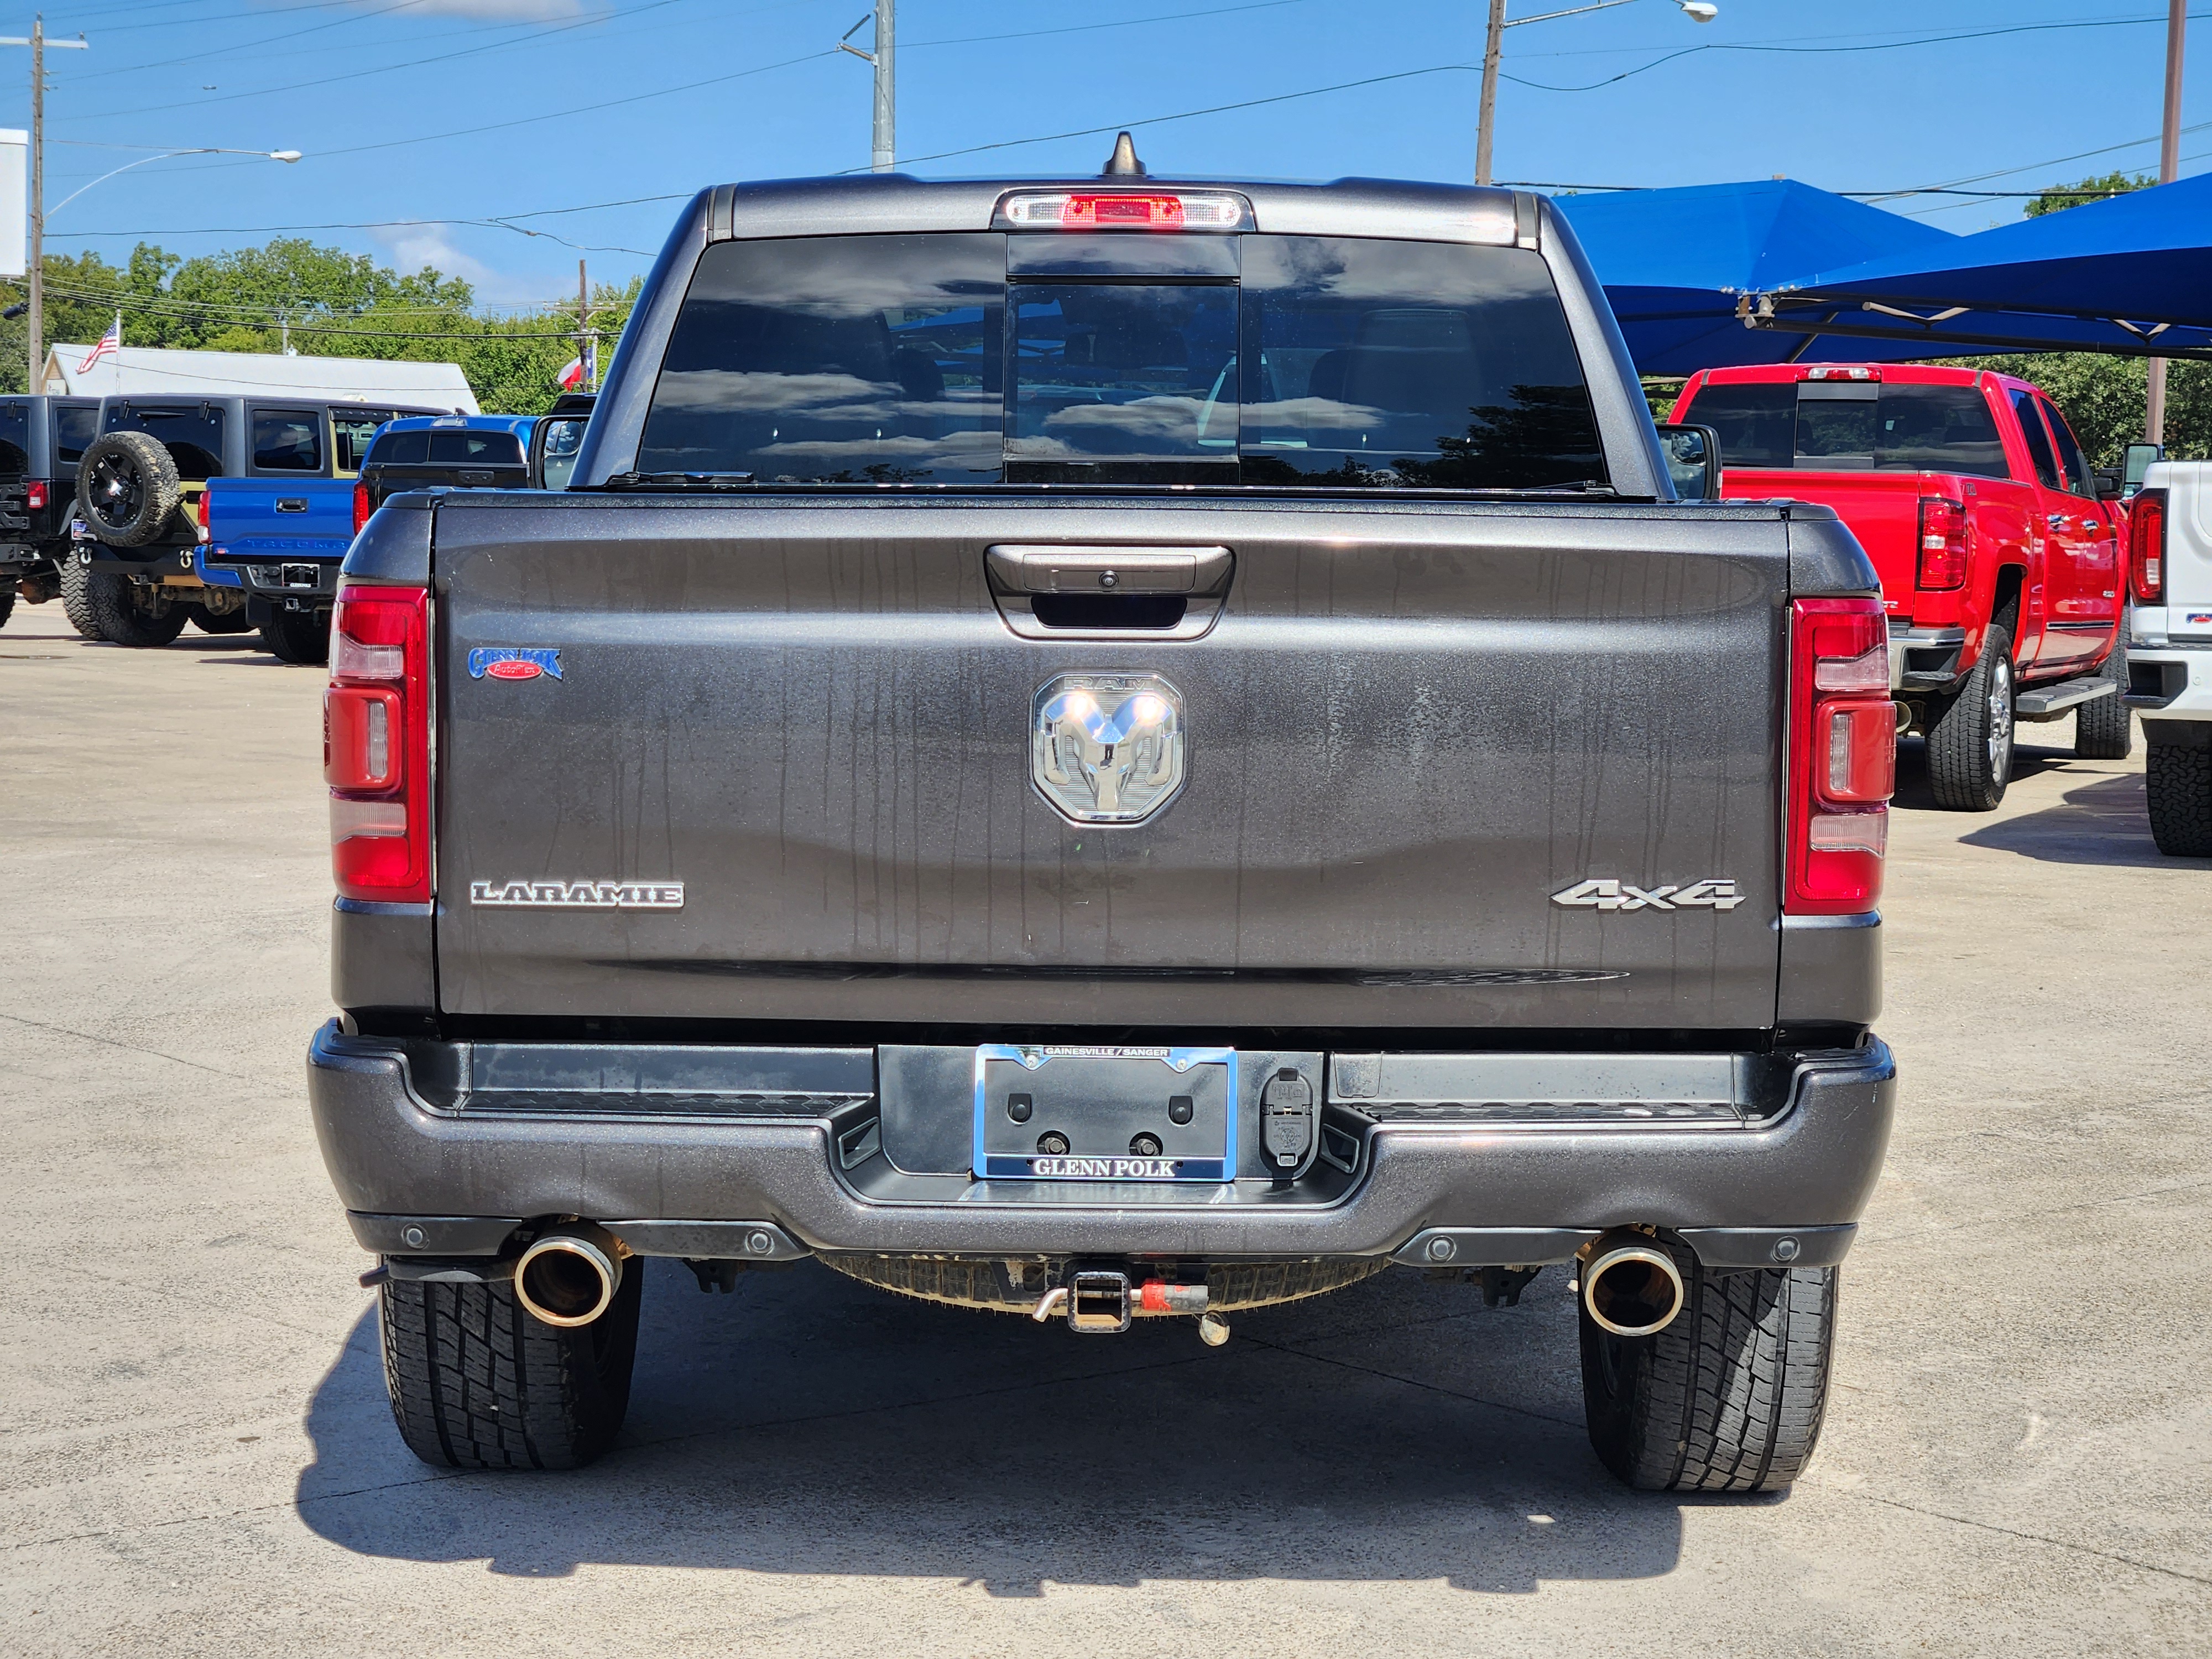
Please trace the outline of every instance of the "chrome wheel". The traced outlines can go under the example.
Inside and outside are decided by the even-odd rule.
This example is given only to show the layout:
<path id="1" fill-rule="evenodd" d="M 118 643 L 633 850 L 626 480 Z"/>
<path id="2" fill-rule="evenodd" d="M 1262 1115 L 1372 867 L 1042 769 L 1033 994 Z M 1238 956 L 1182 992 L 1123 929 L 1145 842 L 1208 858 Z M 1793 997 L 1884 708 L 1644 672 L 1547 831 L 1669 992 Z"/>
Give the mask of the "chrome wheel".
<path id="1" fill-rule="evenodd" d="M 1988 752 L 1990 777 L 2000 787 L 2008 781 L 2014 740 L 2013 668 L 2008 652 L 1993 661 L 1988 684 Z"/>

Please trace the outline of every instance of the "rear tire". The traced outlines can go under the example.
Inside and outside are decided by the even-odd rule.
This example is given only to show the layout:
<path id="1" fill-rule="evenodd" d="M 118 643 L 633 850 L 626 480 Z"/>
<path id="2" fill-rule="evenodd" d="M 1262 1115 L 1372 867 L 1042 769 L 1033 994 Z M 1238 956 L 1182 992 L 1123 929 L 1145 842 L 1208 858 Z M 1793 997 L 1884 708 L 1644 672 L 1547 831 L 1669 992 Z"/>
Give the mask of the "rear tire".
<path id="1" fill-rule="evenodd" d="M 428 1464 L 459 1468 L 578 1468 L 595 1460 L 611 1446 L 626 1415 L 635 1358 L 644 1273 L 641 1259 L 626 1261 L 621 1285 L 605 1314 L 588 1326 L 567 1329 L 544 1324 L 522 1308 L 511 1281 L 484 1284 L 387 1280 L 380 1289 L 380 1322 L 388 1391 L 396 1423 L 407 1447 Z"/>
<path id="2" fill-rule="evenodd" d="M 2181 747 L 2151 740 L 2147 745 L 2147 807 L 2154 840 L 2162 854 L 2178 857 L 2212 857 L 2212 749 Z"/>
<path id="3" fill-rule="evenodd" d="M 264 647 L 283 662 L 305 665 L 320 665 L 328 660 L 330 626 L 328 613 L 278 611 L 259 627 Z"/>
<path id="4" fill-rule="evenodd" d="M 1608 1470 L 1635 1489 L 1765 1492 L 1786 1488 L 1805 1470 L 1818 1443 L 1828 1392 L 1838 1289 L 1837 1269 L 1764 1269 L 1720 1273 L 1703 1268 L 1686 1247 L 1669 1244 L 1686 1285 L 1683 1308 L 1671 1324 L 1651 1338 L 1622 1339 L 1606 1332 L 1578 1305 L 1586 1421 L 1592 1445 Z"/>
<path id="5" fill-rule="evenodd" d="M 4 628 L 12 613 L 17 600 L 17 584 L 13 579 L 0 582 L 0 628 Z"/>
<path id="6" fill-rule="evenodd" d="M 186 606 L 173 602 L 159 612 L 141 606 L 136 585 L 122 574 L 95 569 L 89 573 L 88 605 L 100 638 L 109 642 L 135 648 L 159 647 L 172 643 L 183 630 L 186 618 Z"/>
<path id="7" fill-rule="evenodd" d="M 79 561 L 73 550 L 60 562 L 59 583 L 64 615 L 76 632 L 86 640 L 99 640 L 101 636 L 91 610 L 89 592 L 91 568 Z"/>
<path id="8" fill-rule="evenodd" d="M 2128 690 L 2124 621 L 2121 639 L 2115 643 L 2100 672 L 2101 678 L 2114 684 L 2114 692 L 2076 707 L 2075 753 L 2080 758 L 2107 760 L 2126 759 L 2132 752 L 2133 713 L 2121 700 Z"/>
<path id="9" fill-rule="evenodd" d="M 243 608 L 221 615 L 211 614 L 204 605 L 195 604 L 188 608 L 189 620 L 197 629 L 204 634 L 220 636 L 240 635 L 249 631 L 253 626 Z"/>
<path id="10" fill-rule="evenodd" d="M 2010 656 L 2012 636 L 2007 623 L 1997 621 L 1987 630 L 1979 659 L 1957 693 L 1929 696 L 1926 718 L 1928 768 L 1932 793 L 1938 805 L 1947 810 L 1991 811 L 2002 802 L 2011 775 L 2014 750 L 2015 673 Z"/>

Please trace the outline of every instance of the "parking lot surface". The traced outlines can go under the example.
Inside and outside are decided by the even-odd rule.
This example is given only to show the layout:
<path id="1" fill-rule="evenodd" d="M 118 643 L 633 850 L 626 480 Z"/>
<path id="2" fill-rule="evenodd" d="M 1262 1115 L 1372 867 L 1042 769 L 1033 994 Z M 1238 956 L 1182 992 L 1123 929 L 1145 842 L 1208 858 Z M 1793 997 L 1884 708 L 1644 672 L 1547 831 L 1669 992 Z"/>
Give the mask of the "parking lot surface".
<path id="1" fill-rule="evenodd" d="M 652 1263 L 629 1425 L 611 1455 L 577 1474 L 455 1474 L 417 1463 L 391 1428 L 364 1267 L 321 1170 L 304 1103 L 304 1044 L 326 1013 L 327 877 L 317 672 L 198 633 L 148 653 L 78 641 L 49 605 L 0 632 L 0 818 L 11 864 L 0 908 L 0 1104 L 9 1212 L 0 1248 L 0 1650 L 13 1655 L 501 1652 L 978 1655 L 1633 1654 L 2204 1654 L 2212 1644 L 2212 864 L 2160 859 L 2144 826 L 2142 764 L 2071 759 L 2069 724 L 2027 728 L 2021 775 L 2001 811 L 1977 817 L 1929 811 L 1917 744 L 1906 747 L 1889 868 L 1887 1036 L 1903 1075 L 1888 1170 L 1844 1277 L 1838 1383 L 1813 1472 L 1784 1498 L 1690 1499 L 1620 1490 L 1584 1441 L 1570 1297 L 1553 1270 L 1511 1310 L 1403 1269 L 1314 1303 L 1240 1316 L 1225 1349 L 1203 1348 L 1188 1322 L 1152 1321 L 1110 1342 L 891 1297 L 808 1264 L 704 1297 L 678 1263 Z"/>

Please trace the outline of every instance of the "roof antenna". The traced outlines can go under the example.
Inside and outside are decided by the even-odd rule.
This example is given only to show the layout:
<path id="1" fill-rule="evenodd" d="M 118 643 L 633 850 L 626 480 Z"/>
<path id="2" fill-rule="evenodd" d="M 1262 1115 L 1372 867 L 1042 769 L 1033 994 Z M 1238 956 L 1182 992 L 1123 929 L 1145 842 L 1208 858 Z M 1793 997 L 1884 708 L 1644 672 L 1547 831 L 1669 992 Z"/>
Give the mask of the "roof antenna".
<path id="1" fill-rule="evenodd" d="M 1146 176 L 1147 169 L 1136 155 L 1131 134 L 1125 130 L 1118 135 L 1113 151 L 1100 176 Z"/>

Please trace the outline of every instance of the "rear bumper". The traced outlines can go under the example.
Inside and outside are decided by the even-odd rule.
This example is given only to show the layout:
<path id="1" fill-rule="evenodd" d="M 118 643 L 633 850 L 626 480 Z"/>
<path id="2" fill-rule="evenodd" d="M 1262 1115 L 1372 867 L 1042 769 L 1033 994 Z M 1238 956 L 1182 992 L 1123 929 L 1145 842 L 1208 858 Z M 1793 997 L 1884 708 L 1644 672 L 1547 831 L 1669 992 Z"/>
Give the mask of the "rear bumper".
<path id="1" fill-rule="evenodd" d="M 1713 1266 L 1832 1262 L 1845 1250 L 1878 1175 L 1890 1131 L 1896 1067 L 1882 1043 L 1803 1055 L 1783 1078 L 1767 1115 L 1711 1127 L 1650 1121 L 1515 1121 L 1418 1115 L 1376 1121 L 1331 1095 L 1320 1159 L 1293 1188 L 1273 1189 L 1264 1178 L 1203 1188 L 999 1182 L 897 1173 L 882 1154 L 852 1156 L 871 1098 L 751 1096 L 757 1115 L 492 1110 L 436 1105 L 416 1083 L 423 1046 L 343 1035 L 333 1021 L 317 1034 L 307 1057 L 310 1103 L 327 1167 L 363 1247 L 390 1255 L 495 1255 L 521 1221 L 556 1215 L 599 1220 L 642 1254 L 727 1255 L 823 1253 L 1256 1260 L 1388 1255 L 1462 1266 L 1562 1260 L 1600 1229 L 1626 1224 L 1679 1231 Z"/>
<path id="2" fill-rule="evenodd" d="M 2207 722 L 2212 722 L 2212 640 L 2177 645 L 2165 639 L 2166 612 L 2137 613 L 2136 638 L 2128 648 L 2129 680 L 2124 701 L 2142 717 L 2148 742 L 2194 747 L 2208 746 Z M 2155 624 L 2154 643 L 2144 640 L 2147 620 Z"/>
<path id="3" fill-rule="evenodd" d="M 1943 690 L 1956 683 L 1972 665 L 1965 657 L 1968 630 L 1961 627 L 1916 627 L 1905 618 L 1890 619 L 1888 656 L 1892 691 Z"/>

